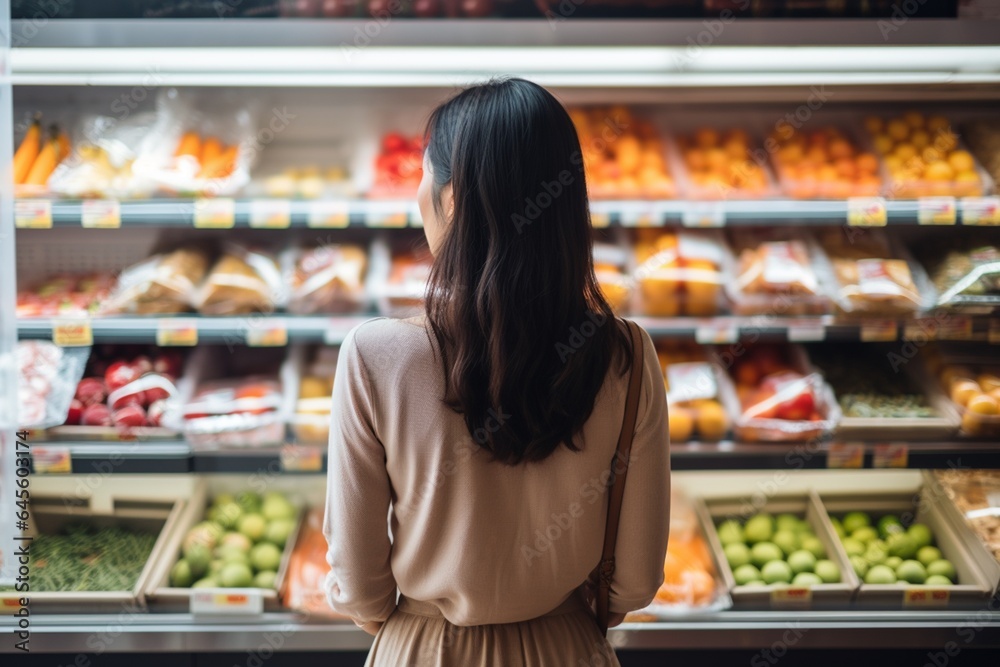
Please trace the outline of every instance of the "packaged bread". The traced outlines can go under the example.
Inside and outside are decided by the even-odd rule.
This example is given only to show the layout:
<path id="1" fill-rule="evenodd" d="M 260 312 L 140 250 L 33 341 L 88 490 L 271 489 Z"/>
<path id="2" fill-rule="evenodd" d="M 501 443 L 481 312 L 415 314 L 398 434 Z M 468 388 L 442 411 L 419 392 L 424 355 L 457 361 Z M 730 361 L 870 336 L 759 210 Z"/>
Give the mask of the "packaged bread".
<path id="1" fill-rule="evenodd" d="M 201 287 L 196 300 L 198 311 L 204 315 L 223 316 L 257 313 L 271 313 L 280 305 L 282 285 L 279 267 L 273 256 L 262 251 L 251 250 L 235 244 L 229 244 L 213 267 Z"/>
<path id="2" fill-rule="evenodd" d="M 810 237 L 783 230 L 759 230 L 733 234 L 733 240 L 738 256 L 735 280 L 727 282 L 734 305 L 734 313 L 741 315 L 763 314 L 786 315 L 821 314 L 828 312 L 832 305 L 827 292 L 829 265 L 821 250 Z"/>
<path id="3" fill-rule="evenodd" d="M 288 312 L 300 315 L 347 312 L 360 309 L 364 298 L 364 278 L 368 259 L 363 248 L 353 245 L 325 244 L 312 248 L 302 249 L 295 254 L 294 265 L 286 282 L 289 286 Z"/>
<path id="4" fill-rule="evenodd" d="M 157 255 L 126 269 L 120 274 L 117 287 L 105 306 L 100 310 L 104 314 L 127 314 L 144 315 L 185 313 L 191 311 L 196 291 L 204 278 L 209 264 L 209 256 L 205 250 L 192 246 L 186 246 L 167 253 Z"/>
<path id="5" fill-rule="evenodd" d="M 840 230 L 832 230 L 823 236 L 822 245 L 831 263 L 836 281 L 836 303 L 844 313 L 900 315 L 912 314 L 933 303 L 930 284 L 921 268 L 907 256 L 901 248 L 893 248 L 886 236 L 875 230 L 849 240 Z M 916 281 L 918 277 L 923 286 L 921 291 Z"/>

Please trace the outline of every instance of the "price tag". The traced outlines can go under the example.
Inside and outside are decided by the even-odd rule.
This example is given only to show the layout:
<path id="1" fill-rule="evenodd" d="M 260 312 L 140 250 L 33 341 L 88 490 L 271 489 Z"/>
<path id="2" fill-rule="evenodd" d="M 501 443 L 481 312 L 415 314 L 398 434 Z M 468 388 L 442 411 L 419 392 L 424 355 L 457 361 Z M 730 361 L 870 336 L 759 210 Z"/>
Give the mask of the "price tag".
<path id="1" fill-rule="evenodd" d="M 48 200 L 17 200 L 15 203 L 15 227 L 26 229 L 48 229 L 52 228 L 52 203 Z"/>
<path id="2" fill-rule="evenodd" d="M 710 228 L 717 227 L 723 227 L 726 221 L 725 208 L 724 203 L 720 201 L 714 201 L 712 202 L 689 202 L 687 206 L 682 212 L 682 225 L 686 227 Z"/>
<path id="3" fill-rule="evenodd" d="M 988 342 L 992 344 L 1000 344 L 1000 320 L 996 319 L 989 320 L 988 333 Z"/>
<path id="4" fill-rule="evenodd" d="M 770 598 L 772 606 L 779 607 L 793 607 L 806 606 L 810 605 L 812 598 L 812 592 L 811 588 L 801 587 L 788 587 L 780 586 L 771 589 Z"/>
<path id="5" fill-rule="evenodd" d="M 209 589 L 191 589 L 190 594 L 190 613 L 197 615 L 260 615 L 263 611 L 263 597 L 261 589 L 244 588 L 234 589 Z"/>
<path id="6" fill-rule="evenodd" d="M 832 443 L 829 447 L 827 458 L 827 467 L 834 469 L 859 469 L 863 467 L 864 459 L 864 446 L 859 443 Z"/>
<path id="7" fill-rule="evenodd" d="M 76 320 L 72 321 L 64 321 L 58 322 L 53 325 L 53 342 L 57 345 L 63 347 L 84 347 L 93 345 L 93 335 L 90 322 L 85 320 Z"/>
<path id="8" fill-rule="evenodd" d="M 612 213 L 610 202 L 591 202 L 590 209 L 591 223 L 593 228 L 605 228 L 610 226 Z"/>
<path id="9" fill-rule="evenodd" d="M 198 330 L 196 321 L 191 319 L 164 319 L 159 322 L 156 337 L 156 344 L 161 347 L 187 347 L 196 346 L 198 342 Z"/>
<path id="10" fill-rule="evenodd" d="M 739 337 L 739 330 L 737 326 L 729 325 L 721 326 L 705 326 L 697 327 L 695 331 L 695 340 L 700 344 L 729 344 L 737 342 Z"/>
<path id="11" fill-rule="evenodd" d="M 947 196 L 940 197 L 925 197 L 918 199 L 918 225 L 955 225 L 957 221 L 957 203 L 955 197 Z"/>
<path id="12" fill-rule="evenodd" d="M 20 608 L 20 598 L 22 595 L 18 593 L 0 593 L 0 606 L 7 608 Z"/>
<path id="13" fill-rule="evenodd" d="M 787 339 L 791 342 L 812 342 L 825 340 L 826 331 L 825 326 L 822 322 L 813 322 L 807 321 L 801 323 L 789 324 L 787 331 Z"/>
<path id="14" fill-rule="evenodd" d="M 82 201 L 81 223 L 84 228 L 111 229 L 116 229 L 121 227 L 120 201 L 111 199 L 91 199 Z"/>
<path id="15" fill-rule="evenodd" d="M 350 223 L 350 214 L 348 202 L 340 200 L 323 200 L 309 203 L 308 210 L 307 225 L 311 228 L 347 228 Z"/>
<path id="16" fill-rule="evenodd" d="M 33 470 L 34 474 L 70 474 L 72 471 L 72 463 L 70 449 L 63 447 L 50 447 L 34 446 L 31 451 L 32 456 Z"/>
<path id="17" fill-rule="evenodd" d="M 948 605 L 950 598 L 950 591 L 947 589 L 935 589 L 922 586 L 916 586 L 914 587 L 908 587 L 904 590 L 903 603 L 903 607 L 917 607 L 921 608 L 932 607 L 944 607 Z"/>
<path id="18" fill-rule="evenodd" d="M 938 338 L 942 340 L 967 340 L 972 337 L 973 329 L 973 322 L 971 317 L 963 316 L 952 316 L 939 322 Z"/>
<path id="19" fill-rule="evenodd" d="M 288 338 L 287 327 L 283 321 L 269 321 L 261 325 L 249 328 L 246 333 L 246 344 L 251 347 L 280 347 L 288 345 Z"/>
<path id="20" fill-rule="evenodd" d="M 863 342 L 880 342 L 895 341 L 898 336 L 898 322 L 891 320 L 874 320 L 865 322 L 860 327 L 860 340 Z"/>
<path id="21" fill-rule="evenodd" d="M 653 203 L 645 201 L 637 201 L 635 202 L 623 202 L 619 205 L 621 224 L 626 227 L 641 227 L 645 228 L 662 226 L 662 217 L 657 217 L 653 209 Z"/>
<path id="22" fill-rule="evenodd" d="M 290 227 L 291 221 L 291 201 L 283 199 L 263 199 L 250 201 L 250 214 L 249 223 L 251 228 L 278 229 L 285 229 Z"/>
<path id="23" fill-rule="evenodd" d="M 281 470 L 289 472 L 317 472 L 322 470 L 323 465 L 322 448 L 314 446 L 284 445 L 280 452 L 280 458 Z"/>
<path id="24" fill-rule="evenodd" d="M 405 228 L 408 224 L 408 219 L 407 206 L 405 202 L 372 202 L 369 205 L 365 215 L 365 224 L 368 227 L 379 228 Z"/>
<path id="25" fill-rule="evenodd" d="M 909 341 L 915 341 L 924 342 L 937 339 L 940 324 L 936 318 L 923 318 L 905 322 L 903 329 L 903 339 Z"/>
<path id="26" fill-rule="evenodd" d="M 848 198 L 847 222 L 849 226 L 874 227 L 887 226 L 887 212 L 885 198 L 877 197 Z"/>
<path id="27" fill-rule="evenodd" d="M 904 443 L 887 443 L 874 445 L 873 460 L 873 468 L 908 468 L 908 445 Z"/>
<path id="28" fill-rule="evenodd" d="M 961 200 L 962 214 L 962 221 L 964 225 L 1000 225 L 1000 197 L 966 197 Z"/>
<path id="29" fill-rule="evenodd" d="M 196 228 L 219 229 L 226 229 L 235 227 L 235 200 L 227 198 L 203 198 L 194 201 L 193 223 Z"/>

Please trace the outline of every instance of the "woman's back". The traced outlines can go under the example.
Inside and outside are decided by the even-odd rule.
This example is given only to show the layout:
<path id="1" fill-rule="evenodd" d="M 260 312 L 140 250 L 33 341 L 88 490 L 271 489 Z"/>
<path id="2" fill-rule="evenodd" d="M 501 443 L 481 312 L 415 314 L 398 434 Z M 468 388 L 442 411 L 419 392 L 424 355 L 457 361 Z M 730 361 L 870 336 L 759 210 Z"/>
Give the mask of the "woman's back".
<path id="1" fill-rule="evenodd" d="M 440 361 L 423 317 L 406 321 L 376 320 L 357 328 L 342 347 L 335 388 L 335 424 L 330 448 L 327 526 L 332 570 L 327 584 L 331 602 L 338 610 L 359 619 L 382 617 L 396 605 L 396 587 L 406 598 L 433 603 L 449 621 L 462 626 L 518 622 L 537 617 L 559 606 L 585 579 L 599 561 L 606 517 L 609 470 L 621 424 L 628 379 L 611 367 L 581 433 L 575 439 L 579 452 L 562 446 L 542 461 L 508 465 L 494 460 L 480 442 L 514 416 L 499 407 L 471 434 L 464 419 L 441 401 L 444 390 Z M 666 547 L 669 506 L 668 444 L 665 438 L 666 406 L 661 373 L 651 341 L 644 335 L 645 361 L 638 416 L 616 552 L 618 563 L 611 596 L 611 612 L 626 612 L 649 603 L 662 580 L 662 556 Z M 385 511 L 391 501 L 391 545 Z M 573 332 L 567 331 L 566 349 L 573 350 Z M 600 326 L 620 326 L 613 319 Z"/>

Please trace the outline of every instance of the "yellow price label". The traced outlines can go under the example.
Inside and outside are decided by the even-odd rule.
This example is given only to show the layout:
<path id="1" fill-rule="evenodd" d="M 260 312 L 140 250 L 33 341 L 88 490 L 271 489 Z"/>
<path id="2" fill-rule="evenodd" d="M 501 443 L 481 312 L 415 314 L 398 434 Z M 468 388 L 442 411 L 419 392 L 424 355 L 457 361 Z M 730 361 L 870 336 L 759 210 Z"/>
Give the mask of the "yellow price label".
<path id="1" fill-rule="evenodd" d="M 987 226 L 1000 225 L 1000 197 L 968 197 L 961 200 L 962 213 L 962 221 L 964 225 Z"/>
<path id="2" fill-rule="evenodd" d="M 44 447 L 36 446 L 32 448 L 32 456 L 33 470 L 35 474 L 70 474 L 72 471 L 72 463 L 70 449 L 63 447 Z"/>
<path id="3" fill-rule="evenodd" d="M 780 586 L 772 589 L 770 594 L 771 604 L 778 607 L 808 606 L 812 600 L 812 592 L 811 588 L 805 587 L 790 587 Z"/>
<path id="4" fill-rule="evenodd" d="M 48 200 L 30 200 L 16 200 L 15 205 L 15 227 L 21 229 L 49 229 L 53 227 L 52 212 L 52 202 Z"/>
<path id="5" fill-rule="evenodd" d="M 81 223 L 84 228 L 109 229 L 116 229 L 121 227 L 120 201 L 109 199 L 94 199 L 82 201 Z"/>
<path id="6" fill-rule="evenodd" d="M 834 443 L 830 445 L 827 456 L 827 467 L 837 469 L 858 469 L 863 467 L 864 459 L 864 445 L 857 443 Z"/>
<path id="7" fill-rule="evenodd" d="M 66 321 L 53 324 L 53 342 L 57 345 L 63 347 L 84 347 L 93 345 L 93 335 L 91 325 L 89 321 Z"/>
<path id="8" fill-rule="evenodd" d="M 947 589 L 936 589 L 919 586 L 914 587 L 909 587 L 904 590 L 903 603 L 903 607 L 918 607 L 922 608 L 931 607 L 943 607 L 947 606 L 950 600 L 950 591 Z"/>
<path id="9" fill-rule="evenodd" d="M 275 229 L 285 229 L 291 226 L 291 201 L 282 199 L 265 199 L 250 201 L 250 214 L 249 223 L 252 228 Z"/>
<path id="10" fill-rule="evenodd" d="M 156 337 L 157 345 L 163 347 L 189 347 L 196 346 L 198 342 L 198 330 L 197 325 L 194 321 L 184 320 L 172 320 L 168 319 L 159 321 Z"/>
<path id="11" fill-rule="evenodd" d="M 193 223 L 196 228 L 215 229 L 226 229 L 235 227 L 235 200 L 227 198 L 203 198 L 195 200 L 194 204 Z"/>
<path id="12" fill-rule="evenodd" d="M 251 347 L 280 347 L 288 345 L 288 334 L 287 329 L 284 323 L 268 323 L 267 325 L 248 329 L 246 333 L 246 344 Z"/>
<path id="13" fill-rule="evenodd" d="M 879 197 L 866 197 L 862 198 L 848 198 L 847 222 L 849 226 L 870 227 L 879 227 L 887 225 L 887 212 L 885 199 Z"/>
<path id="14" fill-rule="evenodd" d="M 226 590 L 205 588 L 207 589 L 191 590 L 190 595 L 190 612 L 195 615 L 204 614 L 238 614 L 255 615 L 263 612 L 263 598 L 261 589 L 236 589 Z"/>
<path id="15" fill-rule="evenodd" d="M 908 445 L 904 443 L 887 443 L 885 444 L 875 444 L 873 454 L 873 468 L 908 468 Z"/>
<path id="16" fill-rule="evenodd" d="M 348 203 L 344 201 L 327 201 L 310 202 L 307 217 L 307 225 L 311 228 L 347 228 L 350 223 L 350 212 Z"/>
<path id="17" fill-rule="evenodd" d="M 918 199 L 918 225 L 955 225 L 957 221 L 957 200 L 949 195 L 940 197 L 926 197 Z"/>

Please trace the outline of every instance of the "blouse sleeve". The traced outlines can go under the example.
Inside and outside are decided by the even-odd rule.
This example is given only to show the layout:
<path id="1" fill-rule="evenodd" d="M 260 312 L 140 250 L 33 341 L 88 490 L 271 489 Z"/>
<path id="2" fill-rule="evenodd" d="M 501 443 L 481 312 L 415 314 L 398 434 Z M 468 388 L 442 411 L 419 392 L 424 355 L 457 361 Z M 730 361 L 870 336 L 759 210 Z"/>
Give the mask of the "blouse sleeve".
<path id="1" fill-rule="evenodd" d="M 388 518 L 391 496 L 391 486 L 387 471 L 385 450 L 377 435 L 370 381 L 356 339 L 357 327 L 346 338 L 341 346 L 334 384 L 329 448 L 326 508 L 324 531 L 328 544 L 327 560 L 331 568 L 325 582 L 325 591 L 330 605 L 335 611 L 347 615 L 360 625 L 373 621 L 385 621 L 396 606 L 396 584 L 390 566 L 391 544 L 388 531 Z"/>
<path id="2" fill-rule="evenodd" d="M 652 601 L 664 578 L 663 569 L 669 532 L 670 488 L 669 437 L 665 389 L 658 358 L 651 339 L 643 331 L 644 357 L 643 379 L 638 416 L 627 475 L 616 547 L 616 567 L 610 591 L 610 612 L 622 614 L 645 607 Z"/>

